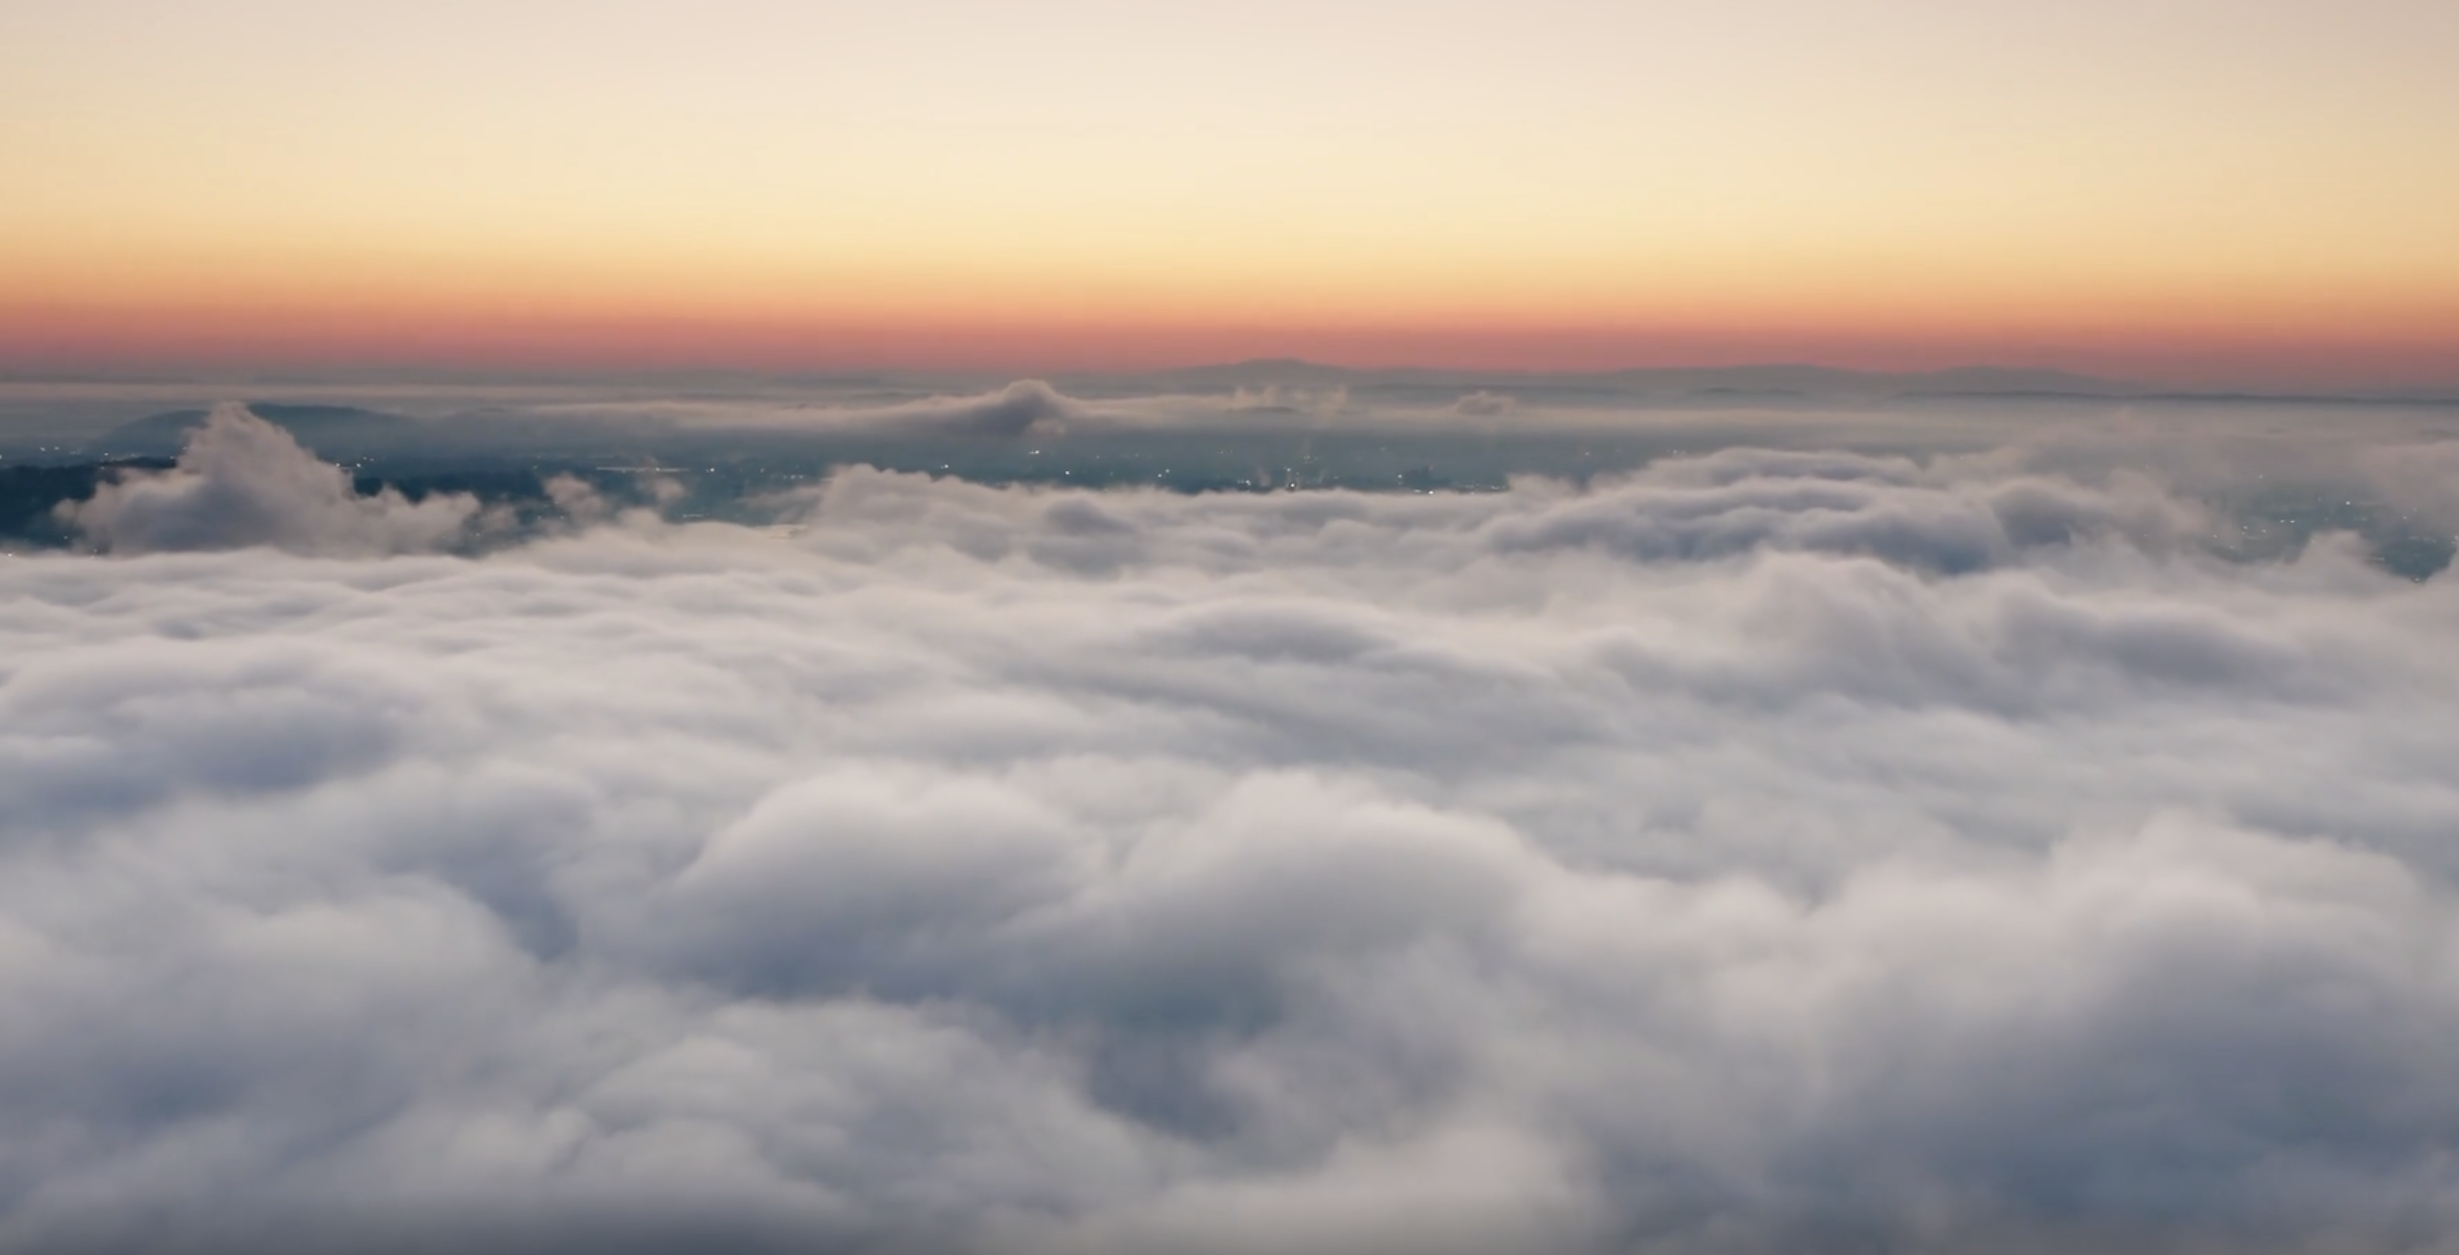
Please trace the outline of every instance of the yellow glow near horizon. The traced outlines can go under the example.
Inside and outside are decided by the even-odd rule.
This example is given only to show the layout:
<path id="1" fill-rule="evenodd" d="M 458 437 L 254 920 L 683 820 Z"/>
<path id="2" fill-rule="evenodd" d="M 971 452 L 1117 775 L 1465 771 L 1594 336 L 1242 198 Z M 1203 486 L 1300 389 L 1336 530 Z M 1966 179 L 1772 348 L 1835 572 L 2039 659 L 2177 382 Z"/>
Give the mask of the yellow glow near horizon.
<path id="1" fill-rule="evenodd" d="M 318 360 L 534 351 L 543 360 L 640 351 L 644 327 L 666 328 L 673 360 L 962 363 L 1028 349 L 1060 367 L 1245 349 L 1548 365 L 1547 337 L 1636 361 L 1710 347 L 1727 358 L 1795 348 L 1858 360 L 2041 353 L 2194 371 L 2393 380 L 2459 376 L 2459 5 L 2442 0 L 2086 0 L 2055 6 L 1988 0 L 1416 3 L 733 2 L 18 0 L 0 11 L 0 345 L 12 362 L 253 353 Z"/>

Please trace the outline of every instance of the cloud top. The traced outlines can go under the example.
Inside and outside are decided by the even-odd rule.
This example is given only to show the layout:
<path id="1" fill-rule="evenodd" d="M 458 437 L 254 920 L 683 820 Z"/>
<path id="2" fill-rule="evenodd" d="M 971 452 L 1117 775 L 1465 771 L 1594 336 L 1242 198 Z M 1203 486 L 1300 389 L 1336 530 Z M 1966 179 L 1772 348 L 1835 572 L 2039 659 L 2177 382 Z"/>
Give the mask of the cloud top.
<path id="1" fill-rule="evenodd" d="M 389 487 L 372 495 L 358 493 L 347 470 L 319 460 L 290 434 L 235 403 L 216 406 L 202 426 L 192 432 L 174 468 L 163 471 L 125 470 L 99 486 L 91 499 L 62 506 L 62 514 L 97 548 L 122 554 L 267 546 L 298 552 L 345 555 L 432 550 L 457 541 L 479 512 L 477 501 L 465 495 L 437 494 L 413 503 Z"/>
<path id="2" fill-rule="evenodd" d="M 1041 380 L 1019 380 L 983 396 L 937 397 L 876 412 L 875 421 L 923 432 L 949 435 L 1011 437 L 1052 432 L 1084 414 L 1082 405 Z"/>
<path id="3" fill-rule="evenodd" d="M 1453 406 L 1453 413 L 1467 417 L 1492 418 L 1508 416 L 1518 408 L 1514 397 L 1485 390 L 1479 390 L 1464 394 Z"/>
<path id="4" fill-rule="evenodd" d="M 2137 473 L 2049 477 L 2006 460 L 1725 450 L 1585 487 L 1531 480 L 1493 494 L 1079 492 L 850 470 L 792 501 L 795 533 L 629 517 L 467 556 L 360 538 L 352 560 L 263 524 L 166 532 L 172 507 L 113 499 L 111 526 L 194 539 L 0 563 L 0 1073 L 0 1208 L 0 1250 L 569 1249 L 1698 1253 L 2459 1250 L 2459 874 L 2447 748 L 2459 739 L 2459 583 L 2394 579 L 2329 534 L 2277 562 L 2232 557 L 2206 508 Z M 367 527 L 398 512 L 234 416 L 149 490 Z"/>

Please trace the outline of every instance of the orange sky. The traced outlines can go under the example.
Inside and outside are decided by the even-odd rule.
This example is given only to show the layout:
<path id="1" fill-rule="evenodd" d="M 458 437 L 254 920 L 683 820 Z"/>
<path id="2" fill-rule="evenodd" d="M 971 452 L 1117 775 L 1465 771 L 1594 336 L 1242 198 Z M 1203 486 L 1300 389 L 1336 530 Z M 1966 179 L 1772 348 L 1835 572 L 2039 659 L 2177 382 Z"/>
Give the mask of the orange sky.
<path id="1" fill-rule="evenodd" d="M 2193 383 L 2358 387 L 2459 381 L 2459 7 L 2444 0 L 2079 0 L 2056 6 L 1988 0 L 1445 3 L 1441 0 L 1198 3 L 501 0 L 85 0 L 0 7 L 0 368 L 341 365 L 1130 368 L 1246 357 L 1534 369 L 1777 360 L 1888 367 L 2022 361 Z"/>

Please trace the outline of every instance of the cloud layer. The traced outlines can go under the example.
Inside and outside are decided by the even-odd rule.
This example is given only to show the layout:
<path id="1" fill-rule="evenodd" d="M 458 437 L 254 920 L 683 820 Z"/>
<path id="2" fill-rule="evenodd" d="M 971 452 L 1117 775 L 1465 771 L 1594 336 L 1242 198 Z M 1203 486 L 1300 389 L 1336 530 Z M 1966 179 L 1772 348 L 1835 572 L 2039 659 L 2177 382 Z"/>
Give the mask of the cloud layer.
<path id="1" fill-rule="evenodd" d="M 624 519 L 473 558 L 402 552 L 449 543 L 448 507 L 362 498 L 233 417 L 162 478 L 128 483 L 79 518 L 121 557 L 50 555 L 0 567 L 0 1119 L 0 1249 L 569 1249 L 1537 1252 L 2459 1250 L 2459 873 L 2454 584 L 2392 579 L 2335 535 L 2282 562 L 2234 563 L 2209 512 L 2141 476 L 2041 477 L 2007 460 L 1724 451 L 1581 489 L 1530 480 L 1500 494 L 1182 494 L 1001 488 L 852 469 L 789 502 L 796 533 Z"/>

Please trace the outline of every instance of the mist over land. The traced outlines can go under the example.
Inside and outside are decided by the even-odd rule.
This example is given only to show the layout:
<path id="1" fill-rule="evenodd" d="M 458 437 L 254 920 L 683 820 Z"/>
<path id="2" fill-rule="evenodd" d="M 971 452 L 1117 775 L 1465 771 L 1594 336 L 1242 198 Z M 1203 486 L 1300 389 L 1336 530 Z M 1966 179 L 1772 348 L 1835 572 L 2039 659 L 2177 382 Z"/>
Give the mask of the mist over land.
<path id="1" fill-rule="evenodd" d="M 0 1124 L 0 1250 L 1692 1251 L 2459 1251 L 2459 805 L 2451 536 L 2459 529 L 2459 413 L 2417 400 L 2230 401 L 1824 379 L 1817 395 L 1481 378 L 1369 380 L 1281 367 L 1159 381 L 806 381 L 745 386 L 312 383 L 222 394 L 174 383 L 10 392 L 12 485 L 49 476 L 0 573 Z"/>
<path id="2" fill-rule="evenodd" d="M 2450 529 L 2376 484 L 2380 448 L 2459 434 L 2459 389 L 2333 395 L 2192 393 L 2047 369 L 1966 368 L 1906 375 L 1781 366 L 1563 374 L 1418 370 L 1364 371 L 1277 359 L 1147 374 L 1015 380 L 959 375 L 646 375 L 631 379 L 439 375 L 415 382 L 339 377 L 211 382 L 0 383 L 0 543 L 72 544 L 60 504 L 86 495 L 117 466 L 161 467 L 177 456 L 218 399 L 253 397 L 255 413 L 351 471 L 361 491 L 465 492 L 531 520 L 556 513 L 548 480 L 573 478 L 614 500 L 657 505 L 668 518 L 762 522 L 770 500 L 854 464 L 983 482 L 1205 491 L 1499 491 L 1525 475 L 1579 484 L 1640 469 L 1656 459 L 1740 446 L 1929 458 L 2013 448 L 2037 468 L 2094 476 L 2122 467 L 2158 475 L 2230 516 L 2213 547 L 2242 554 L 2285 553 L 2319 530 L 2355 530 L 2396 570 L 2420 578 L 2446 560 Z"/>

